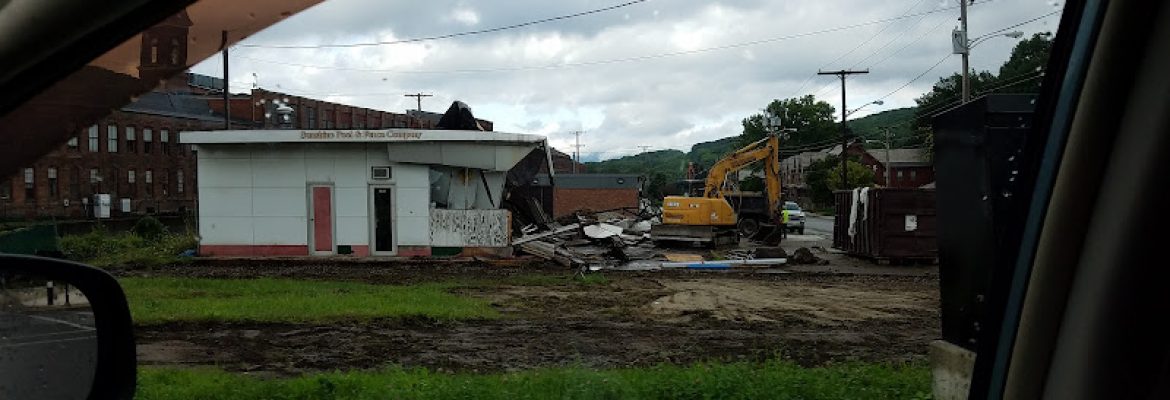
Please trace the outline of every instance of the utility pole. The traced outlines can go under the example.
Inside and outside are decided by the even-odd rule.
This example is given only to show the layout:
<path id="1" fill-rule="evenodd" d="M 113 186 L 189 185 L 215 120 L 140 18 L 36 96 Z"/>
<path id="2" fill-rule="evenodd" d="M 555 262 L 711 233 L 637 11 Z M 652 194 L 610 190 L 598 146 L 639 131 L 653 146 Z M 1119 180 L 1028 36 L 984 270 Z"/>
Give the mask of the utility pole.
<path id="1" fill-rule="evenodd" d="M 890 152 L 892 136 L 890 127 L 883 127 L 885 150 L 885 187 L 892 187 L 891 183 L 892 181 L 892 171 L 890 161 Z"/>
<path id="2" fill-rule="evenodd" d="M 231 130 L 230 113 L 230 95 L 229 62 L 228 35 L 227 29 L 222 31 L 221 41 L 223 70 L 223 87 L 224 117 L 225 130 Z"/>
<path id="3" fill-rule="evenodd" d="M 424 97 L 431 97 L 434 95 L 430 94 L 426 94 L 419 92 L 420 93 L 412 94 L 406 94 L 403 96 L 408 97 L 415 97 L 416 99 L 417 106 L 417 110 L 421 112 L 422 111 L 421 106 L 421 99 Z"/>
<path id="4" fill-rule="evenodd" d="M 584 132 L 579 130 L 572 132 L 575 137 L 574 152 L 574 160 L 572 168 L 573 173 L 576 174 L 577 172 L 577 166 L 580 162 L 580 149 L 582 146 L 579 141 L 580 135 Z"/>
<path id="5" fill-rule="evenodd" d="M 651 146 L 645 145 L 640 145 L 635 147 L 640 148 L 642 153 L 646 153 Z"/>
<path id="6" fill-rule="evenodd" d="M 962 51 L 961 55 L 962 61 L 962 82 L 961 89 L 962 93 L 961 100 L 963 104 L 967 103 L 970 99 L 969 72 L 969 63 L 970 43 L 967 39 L 967 10 L 968 2 L 974 0 L 959 0 L 960 4 L 961 37 Z"/>
<path id="7" fill-rule="evenodd" d="M 839 76 L 841 83 L 842 106 L 841 110 L 842 114 L 841 127 L 841 171 L 842 187 L 848 186 L 847 176 L 848 178 L 847 167 L 847 149 L 848 145 L 846 95 L 846 76 L 854 74 L 865 74 L 870 73 L 868 69 L 864 70 L 849 70 L 827 71 L 818 71 L 818 75 L 835 75 Z"/>

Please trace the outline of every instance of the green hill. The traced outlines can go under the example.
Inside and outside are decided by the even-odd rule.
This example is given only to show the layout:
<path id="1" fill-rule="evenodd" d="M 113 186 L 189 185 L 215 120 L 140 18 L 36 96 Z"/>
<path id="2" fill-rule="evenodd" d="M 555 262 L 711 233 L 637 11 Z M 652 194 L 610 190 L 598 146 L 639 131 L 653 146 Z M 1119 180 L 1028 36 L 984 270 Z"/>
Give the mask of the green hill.
<path id="1" fill-rule="evenodd" d="M 903 147 L 917 147 L 921 145 L 921 140 L 915 136 L 911 121 L 914 117 L 915 107 L 898 108 L 873 114 L 854 120 L 850 120 L 848 124 L 854 133 L 864 139 L 882 139 L 881 127 L 891 127 L 893 136 L 892 146 L 896 148 Z M 885 147 L 883 145 L 874 143 L 865 145 L 869 148 Z"/>
<path id="2" fill-rule="evenodd" d="M 722 139 L 694 144 L 687 153 L 677 150 L 660 150 L 596 162 L 586 162 L 588 170 L 592 173 L 617 173 L 640 174 L 647 176 L 650 181 L 646 188 L 652 199 L 659 197 L 663 194 L 675 192 L 674 183 L 684 178 L 687 162 L 695 162 L 699 171 L 703 171 L 739 146 L 739 136 L 730 136 Z M 894 138 L 893 143 L 894 147 L 906 147 L 915 146 L 917 140 L 908 122 L 915 116 L 913 107 L 885 111 L 849 121 L 849 125 L 853 132 L 864 138 L 877 139 L 881 137 L 880 127 L 893 127 Z M 870 147 L 883 147 L 878 144 L 871 144 Z"/>

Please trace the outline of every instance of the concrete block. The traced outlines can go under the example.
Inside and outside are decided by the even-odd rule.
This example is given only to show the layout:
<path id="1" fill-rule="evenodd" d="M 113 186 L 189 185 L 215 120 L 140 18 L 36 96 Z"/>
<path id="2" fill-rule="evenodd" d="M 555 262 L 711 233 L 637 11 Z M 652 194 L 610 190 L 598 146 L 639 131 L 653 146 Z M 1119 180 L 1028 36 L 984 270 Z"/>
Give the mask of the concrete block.
<path id="1" fill-rule="evenodd" d="M 932 388 L 934 400 L 967 400 L 975 362 L 976 353 L 943 340 L 936 340 L 931 343 L 929 352 L 932 374 Z"/>

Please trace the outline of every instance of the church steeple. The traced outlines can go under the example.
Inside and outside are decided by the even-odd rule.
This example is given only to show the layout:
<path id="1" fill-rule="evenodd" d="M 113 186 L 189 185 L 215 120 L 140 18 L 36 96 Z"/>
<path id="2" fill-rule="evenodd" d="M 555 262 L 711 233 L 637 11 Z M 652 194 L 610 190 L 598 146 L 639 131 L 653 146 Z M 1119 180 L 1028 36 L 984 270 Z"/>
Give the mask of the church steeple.
<path id="1" fill-rule="evenodd" d="M 168 87 L 173 85 L 163 85 L 163 81 L 169 77 L 185 82 L 181 74 L 187 67 L 187 50 L 189 30 L 193 24 L 185 10 L 174 15 L 143 32 L 141 49 L 140 53 L 139 78 L 146 82 Z"/>

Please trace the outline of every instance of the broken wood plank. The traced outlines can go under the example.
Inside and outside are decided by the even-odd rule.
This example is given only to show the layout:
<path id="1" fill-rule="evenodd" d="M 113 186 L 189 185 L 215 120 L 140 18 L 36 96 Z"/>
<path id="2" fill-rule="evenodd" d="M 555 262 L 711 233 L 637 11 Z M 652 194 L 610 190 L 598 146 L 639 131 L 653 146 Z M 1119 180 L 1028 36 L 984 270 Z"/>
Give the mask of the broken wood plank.
<path id="1" fill-rule="evenodd" d="M 574 224 L 566 225 L 551 231 L 529 236 L 524 236 L 513 242 L 513 245 L 519 245 L 563 233 L 577 229 L 580 225 L 575 223 Z"/>

